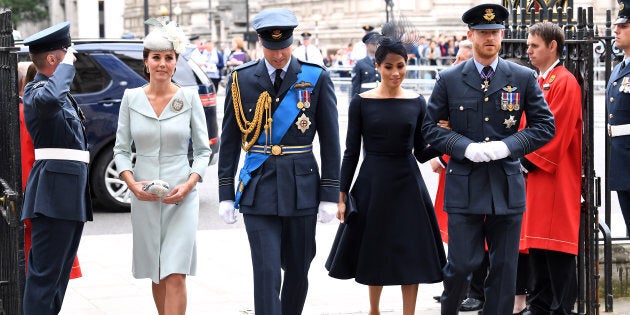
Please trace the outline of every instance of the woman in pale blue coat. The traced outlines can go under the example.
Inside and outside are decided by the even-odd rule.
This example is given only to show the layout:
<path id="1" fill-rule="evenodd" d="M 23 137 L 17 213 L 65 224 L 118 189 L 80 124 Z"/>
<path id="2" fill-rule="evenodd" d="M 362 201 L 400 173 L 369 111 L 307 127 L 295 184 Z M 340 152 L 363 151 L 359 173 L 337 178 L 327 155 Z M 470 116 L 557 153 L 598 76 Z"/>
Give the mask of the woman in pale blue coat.
<path id="1" fill-rule="evenodd" d="M 135 278 L 150 278 L 152 282 L 153 297 L 159 314 L 184 314 L 186 309 L 186 276 L 196 274 L 196 231 L 198 222 L 199 200 L 195 184 L 201 181 L 208 164 L 210 152 L 205 116 L 197 91 L 181 88 L 171 82 L 179 54 L 183 48 L 186 37 L 180 29 L 172 23 L 159 25 L 145 38 L 143 55 L 149 83 L 142 87 L 126 90 L 120 109 L 116 142 L 114 149 L 114 159 L 121 178 L 125 181 L 133 195 L 131 199 L 133 238 L 133 274 Z M 169 190 L 164 196 L 152 193 L 147 187 L 153 180 L 162 180 L 168 184 Z M 190 167 L 187 154 L 190 140 L 192 140 L 194 160 Z M 135 166 L 132 161 L 132 143 L 135 147 Z"/>

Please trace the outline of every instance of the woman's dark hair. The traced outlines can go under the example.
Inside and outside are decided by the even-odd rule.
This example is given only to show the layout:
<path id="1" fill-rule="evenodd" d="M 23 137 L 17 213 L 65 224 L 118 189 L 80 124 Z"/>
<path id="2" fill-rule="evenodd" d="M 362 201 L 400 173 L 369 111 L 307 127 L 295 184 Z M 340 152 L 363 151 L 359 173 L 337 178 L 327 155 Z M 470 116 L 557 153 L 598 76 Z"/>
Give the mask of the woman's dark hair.
<path id="1" fill-rule="evenodd" d="M 408 55 L 403 43 L 399 40 L 394 40 L 387 36 L 382 36 L 379 41 L 379 45 L 375 53 L 375 62 L 380 65 L 384 60 L 389 53 L 393 53 L 401 56 L 405 60 L 405 64 L 408 60 Z"/>
<path id="2" fill-rule="evenodd" d="M 143 51 L 143 61 L 146 61 L 151 51 L 150 49 L 146 48 L 144 48 Z M 150 79 L 150 75 L 147 68 L 146 69 L 146 65 L 143 65 L 143 72 L 142 72 L 145 78 L 148 80 Z M 178 59 L 179 55 L 178 53 L 175 53 L 175 58 Z"/>

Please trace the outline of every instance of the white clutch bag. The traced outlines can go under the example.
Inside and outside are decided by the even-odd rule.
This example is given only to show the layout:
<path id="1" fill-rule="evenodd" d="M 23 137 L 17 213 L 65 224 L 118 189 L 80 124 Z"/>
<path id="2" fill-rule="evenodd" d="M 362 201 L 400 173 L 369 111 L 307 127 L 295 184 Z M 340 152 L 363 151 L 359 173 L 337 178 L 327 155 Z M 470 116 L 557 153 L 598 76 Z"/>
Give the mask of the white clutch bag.
<path id="1" fill-rule="evenodd" d="M 152 194 L 158 195 L 159 197 L 163 197 L 167 195 L 169 191 L 169 185 L 167 182 L 160 180 L 154 180 L 150 182 L 150 183 L 143 186 L 143 190 Z"/>

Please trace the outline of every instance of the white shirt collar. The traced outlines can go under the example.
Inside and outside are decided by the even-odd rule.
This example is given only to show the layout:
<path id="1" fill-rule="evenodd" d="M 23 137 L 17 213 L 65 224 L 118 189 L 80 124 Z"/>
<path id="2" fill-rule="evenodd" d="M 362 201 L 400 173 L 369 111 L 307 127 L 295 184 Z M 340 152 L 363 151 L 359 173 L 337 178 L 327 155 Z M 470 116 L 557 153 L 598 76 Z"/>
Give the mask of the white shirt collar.
<path id="1" fill-rule="evenodd" d="M 560 61 L 559 59 L 555 59 L 557 60 L 544 72 L 546 73 L 542 73 L 539 75 L 544 81 L 548 75 L 556 66 Z"/>
<path id="2" fill-rule="evenodd" d="M 275 74 L 276 68 L 275 68 L 265 59 L 264 59 L 266 67 L 268 71 L 268 76 L 269 74 L 271 81 L 275 80 Z M 282 75 L 282 79 L 285 76 L 289 66 L 291 59 L 289 59 L 289 63 L 288 61 L 285 66 L 282 68 L 283 72 Z M 293 58 L 292 56 L 289 58 Z"/>

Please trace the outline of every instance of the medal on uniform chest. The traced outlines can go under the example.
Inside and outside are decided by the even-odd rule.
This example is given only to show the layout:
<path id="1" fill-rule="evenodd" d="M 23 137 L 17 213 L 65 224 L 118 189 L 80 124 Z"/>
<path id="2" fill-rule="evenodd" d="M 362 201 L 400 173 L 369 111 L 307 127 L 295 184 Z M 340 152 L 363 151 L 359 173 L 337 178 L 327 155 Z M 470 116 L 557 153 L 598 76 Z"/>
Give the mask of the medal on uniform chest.
<path id="1" fill-rule="evenodd" d="M 298 99 L 297 108 L 302 109 L 303 109 L 304 105 L 303 100 L 304 102 L 304 96 L 302 92 L 304 91 L 300 90 L 299 90 L 297 94 L 298 95 Z"/>
<path id="2" fill-rule="evenodd" d="M 171 104 L 171 108 L 176 112 L 180 111 L 183 107 L 184 104 L 182 100 L 178 98 L 176 100 L 175 98 Z"/>
<path id="3" fill-rule="evenodd" d="M 310 108 L 311 91 L 309 90 L 304 90 L 304 100 L 305 98 L 304 105 L 304 110 L 308 108 Z"/>
<path id="4" fill-rule="evenodd" d="M 293 88 L 297 89 L 297 102 L 296 106 L 303 111 L 305 111 L 305 109 L 310 107 L 310 95 L 311 91 L 306 88 L 313 87 L 311 83 L 303 81 L 301 81 L 293 86 Z"/>
<path id="5" fill-rule="evenodd" d="M 489 80 L 487 79 L 486 78 L 481 86 L 481 88 L 482 88 L 484 92 L 488 92 L 487 91 L 489 87 Z"/>
<path id="6" fill-rule="evenodd" d="M 516 117 L 514 115 L 510 115 L 509 118 L 505 119 L 503 124 L 507 126 L 505 127 L 509 129 L 515 125 L 516 125 L 517 120 L 513 119 Z"/>
<path id="7" fill-rule="evenodd" d="M 507 92 L 502 92 L 501 99 L 501 109 L 509 111 L 520 110 L 520 93 L 513 92 L 517 90 L 517 87 L 513 87 L 509 85 L 506 86 L 501 89 Z"/>
<path id="8" fill-rule="evenodd" d="M 301 113 L 303 114 L 299 117 L 298 118 L 295 124 L 299 130 L 303 133 L 305 133 L 309 128 L 311 124 L 311 122 L 308 116 L 305 115 L 305 113 Z"/>

